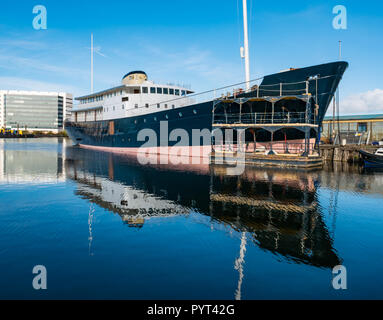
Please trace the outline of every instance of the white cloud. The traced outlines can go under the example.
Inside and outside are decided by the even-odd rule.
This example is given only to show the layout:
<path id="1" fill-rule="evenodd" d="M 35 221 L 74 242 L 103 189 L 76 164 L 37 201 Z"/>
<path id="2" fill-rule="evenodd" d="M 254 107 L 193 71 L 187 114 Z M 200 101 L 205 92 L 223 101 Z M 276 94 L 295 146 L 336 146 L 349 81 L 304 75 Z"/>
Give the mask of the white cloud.
<path id="1" fill-rule="evenodd" d="M 0 88 L 3 90 L 15 90 L 46 91 L 61 92 L 65 92 L 75 94 L 77 94 L 78 89 L 72 86 L 64 85 L 65 84 L 51 83 L 22 78 L 14 77 L 0 77 Z"/>
<path id="2" fill-rule="evenodd" d="M 14 56 L 6 56 L 0 55 L 0 67 L 5 69 L 16 70 L 27 70 L 31 72 L 36 70 L 39 71 L 51 73 L 55 73 L 59 75 L 63 75 L 77 76 L 75 77 L 81 76 L 83 79 L 85 76 L 83 70 L 59 66 L 42 62 L 37 59 L 20 57 Z"/>
<path id="3" fill-rule="evenodd" d="M 352 95 L 348 97 L 341 101 L 340 108 L 340 113 L 345 115 L 358 114 L 372 114 L 383 113 L 383 89 L 375 89 L 369 91 Z"/>

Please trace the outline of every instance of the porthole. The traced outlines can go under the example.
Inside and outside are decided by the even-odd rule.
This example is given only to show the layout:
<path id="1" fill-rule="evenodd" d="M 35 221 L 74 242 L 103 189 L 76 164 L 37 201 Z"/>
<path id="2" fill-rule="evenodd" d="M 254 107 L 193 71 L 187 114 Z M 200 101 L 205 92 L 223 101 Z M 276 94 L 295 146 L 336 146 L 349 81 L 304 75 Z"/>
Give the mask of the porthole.
<path id="1" fill-rule="evenodd" d="M 164 117 L 167 119 L 169 119 L 169 116 L 167 115 Z"/>
<path id="2" fill-rule="evenodd" d="M 154 117 L 154 121 L 157 121 L 157 117 Z"/>
<path id="3" fill-rule="evenodd" d="M 197 112 L 194 108 L 193 113 L 196 114 L 197 114 Z"/>
<path id="4" fill-rule="evenodd" d="M 180 111 L 179 116 L 180 117 L 184 116 L 183 115 Z"/>

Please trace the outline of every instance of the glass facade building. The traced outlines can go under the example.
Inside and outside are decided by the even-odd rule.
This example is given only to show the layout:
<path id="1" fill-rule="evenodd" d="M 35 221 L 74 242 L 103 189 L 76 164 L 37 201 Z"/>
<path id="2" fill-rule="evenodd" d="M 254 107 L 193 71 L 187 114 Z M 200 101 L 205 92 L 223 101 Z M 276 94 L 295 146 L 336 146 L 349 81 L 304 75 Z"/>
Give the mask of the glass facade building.
<path id="1" fill-rule="evenodd" d="M 64 93 L 50 93 L 6 91 L 2 93 L 2 96 L 0 102 L 0 111 L 2 114 L 2 119 L 0 125 L 2 127 L 10 129 L 17 129 L 24 130 L 26 127 L 28 131 L 60 131 L 64 129 L 64 123 L 65 119 L 70 117 L 70 115 L 73 103 L 71 95 Z"/>

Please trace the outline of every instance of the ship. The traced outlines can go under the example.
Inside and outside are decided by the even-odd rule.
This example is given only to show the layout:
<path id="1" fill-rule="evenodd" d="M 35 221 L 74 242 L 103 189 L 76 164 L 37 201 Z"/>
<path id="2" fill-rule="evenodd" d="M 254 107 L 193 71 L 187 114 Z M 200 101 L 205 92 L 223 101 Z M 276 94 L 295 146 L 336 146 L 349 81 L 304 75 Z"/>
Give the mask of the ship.
<path id="1" fill-rule="evenodd" d="M 208 138 L 193 145 L 193 141 L 177 141 L 180 139 L 169 139 L 169 134 L 175 130 L 182 130 L 186 132 L 189 138 L 193 136 L 193 130 L 201 131 L 206 130 L 213 132 L 215 123 L 219 120 L 215 107 L 218 101 L 233 101 L 235 95 L 249 99 L 253 98 L 249 108 L 254 109 L 244 114 L 263 115 L 258 121 L 267 123 L 273 111 L 265 104 L 270 97 L 287 101 L 292 111 L 287 111 L 283 105 L 277 106 L 280 110 L 274 110 L 274 121 L 287 122 L 289 118 L 296 122 L 294 118 L 305 114 L 307 103 L 300 103 L 299 97 L 308 96 L 312 102 L 312 122 L 317 125 L 319 134 L 323 120 L 344 73 L 348 66 L 348 62 L 334 62 L 325 64 L 277 73 L 264 77 L 261 85 L 252 87 L 249 92 L 239 89 L 227 96 L 200 102 L 196 102 L 198 96 L 192 90 L 181 87 L 169 85 L 160 85 L 148 80 L 147 74 L 142 71 L 131 72 L 123 77 L 121 86 L 116 87 L 88 95 L 76 98 L 79 103 L 72 113 L 72 118 L 65 123 L 66 130 L 73 143 L 86 148 L 123 153 L 136 153 L 147 144 L 147 139 L 141 139 L 139 133 L 149 129 L 157 138 L 156 143 L 145 149 L 153 149 L 154 154 L 168 153 L 170 148 L 203 148 L 202 155 L 207 155 L 211 149 L 211 142 Z M 282 132 L 276 131 L 273 141 L 301 141 L 304 137 L 302 132 L 292 129 Z M 266 131 L 258 133 L 258 143 L 269 142 L 270 137 Z M 226 115 L 239 115 L 238 111 L 233 107 Z M 166 134 L 161 134 L 161 125 L 166 124 Z M 280 92 L 281 83 L 289 95 Z M 315 134 L 311 137 L 319 140 L 319 135 Z M 190 154 L 195 154 L 191 149 Z"/>
<path id="2" fill-rule="evenodd" d="M 65 128 L 74 144 L 85 148 L 129 154 L 175 155 L 208 159 L 216 145 L 226 145 L 227 139 L 226 133 L 228 128 L 234 129 L 233 137 L 236 145 L 246 145 L 246 150 L 264 151 L 268 148 L 281 153 L 291 152 L 308 154 L 315 149 L 307 146 L 319 144 L 322 122 L 342 78 L 348 66 L 348 62 L 340 61 L 302 68 L 292 68 L 254 80 L 250 79 L 249 48 L 247 30 L 247 6 L 244 0 L 244 34 L 245 44 L 241 51 L 245 64 L 246 81 L 241 83 L 200 93 L 196 93 L 186 86 L 158 84 L 150 80 L 145 71 L 132 71 L 123 76 L 121 85 L 98 92 L 75 98 L 78 102 L 70 118 L 65 121 Z M 245 131 L 243 139 L 238 139 L 238 127 Z M 221 139 L 215 137 L 219 129 L 223 131 Z"/>

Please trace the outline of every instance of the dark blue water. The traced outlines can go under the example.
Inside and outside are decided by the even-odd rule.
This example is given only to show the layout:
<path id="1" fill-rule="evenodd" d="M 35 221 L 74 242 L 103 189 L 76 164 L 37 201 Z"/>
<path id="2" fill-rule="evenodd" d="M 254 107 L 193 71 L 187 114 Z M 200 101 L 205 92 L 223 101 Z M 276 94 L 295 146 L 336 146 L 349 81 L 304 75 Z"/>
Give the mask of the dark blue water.
<path id="1" fill-rule="evenodd" d="M 65 299 L 293 299 L 383 299 L 383 248 L 383 173 L 364 173 L 355 167 L 340 166 L 307 173 L 288 170 L 248 169 L 241 177 L 227 177 L 222 167 L 211 167 L 186 172 L 181 168 L 171 167 L 140 166 L 131 159 L 115 155 L 82 150 L 71 147 L 69 142 L 58 139 L 0 141 L 0 298 Z M 38 264 L 47 268 L 48 291 L 35 291 L 32 286 L 32 270 Z M 332 285 L 332 268 L 343 264 L 347 269 L 348 290 L 336 291 Z"/>

